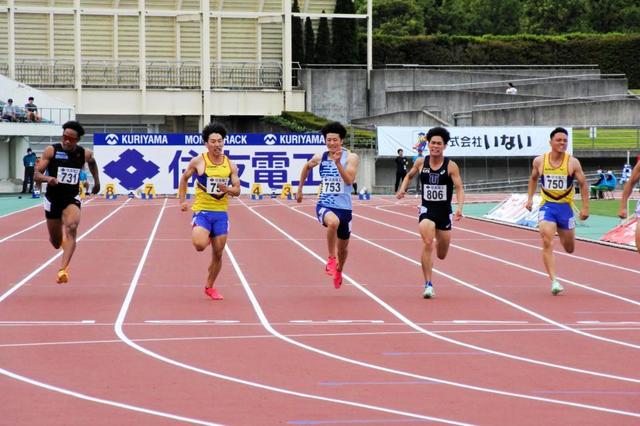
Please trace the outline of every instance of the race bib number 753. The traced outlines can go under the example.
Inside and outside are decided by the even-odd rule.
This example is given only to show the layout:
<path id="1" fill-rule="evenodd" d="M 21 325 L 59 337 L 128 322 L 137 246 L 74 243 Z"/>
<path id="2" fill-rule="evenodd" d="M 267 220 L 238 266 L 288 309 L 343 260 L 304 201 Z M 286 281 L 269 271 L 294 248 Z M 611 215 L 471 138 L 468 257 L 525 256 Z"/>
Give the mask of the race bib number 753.
<path id="1" fill-rule="evenodd" d="M 343 188 L 344 182 L 340 177 L 324 177 L 322 181 L 322 193 L 333 194 L 338 194 L 343 192 Z"/>

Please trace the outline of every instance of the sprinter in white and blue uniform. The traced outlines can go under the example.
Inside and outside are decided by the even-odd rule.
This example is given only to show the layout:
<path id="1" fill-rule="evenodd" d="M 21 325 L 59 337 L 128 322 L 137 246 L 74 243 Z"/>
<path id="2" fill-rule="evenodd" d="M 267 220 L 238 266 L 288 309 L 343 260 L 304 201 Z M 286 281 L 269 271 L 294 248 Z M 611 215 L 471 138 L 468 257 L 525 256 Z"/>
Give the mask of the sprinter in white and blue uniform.
<path id="1" fill-rule="evenodd" d="M 351 231 L 352 209 L 351 194 L 359 163 L 359 158 L 356 154 L 343 149 L 343 142 L 346 135 L 346 129 L 340 123 L 334 122 L 324 126 L 321 131 L 325 139 L 327 152 L 315 154 L 303 167 L 297 192 L 297 201 L 301 202 L 303 198 L 303 187 L 311 170 L 319 165 L 319 172 L 322 180 L 320 196 L 316 208 L 316 214 L 320 223 L 327 227 L 328 260 L 325 269 L 326 273 L 333 276 L 333 284 L 336 289 L 340 288 L 342 281 L 342 272 L 348 253 L 348 244 Z"/>
<path id="2" fill-rule="evenodd" d="M 422 198 L 419 216 L 419 228 L 423 243 L 423 248 L 421 256 L 421 263 L 424 279 L 423 297 L 428 300 L 435 295 L 432 281 L 432 270 L 433 266 L 432 253 L 435 249 L 438 258 L 442 260 L 446 257 L 450 244 L 452 224 L 452 219 L 456 221 L 462 219 L 462 208 L 464 201 L 464 193 L 459 168 L 455 162 L 444 156 L 444 152 L 450 139 L 450 133 L 443 127 L 434 127 L 429 130 L 426 136 L 429 155 L 423 158 L 419 158 L 405 177 L 395 196 L 399 199 L 404 198 L 409 183 L 414 175 L 418 175 Z M 452 213 L 452 196 L 454 188 L 456 193 L 456 211 Z"/>

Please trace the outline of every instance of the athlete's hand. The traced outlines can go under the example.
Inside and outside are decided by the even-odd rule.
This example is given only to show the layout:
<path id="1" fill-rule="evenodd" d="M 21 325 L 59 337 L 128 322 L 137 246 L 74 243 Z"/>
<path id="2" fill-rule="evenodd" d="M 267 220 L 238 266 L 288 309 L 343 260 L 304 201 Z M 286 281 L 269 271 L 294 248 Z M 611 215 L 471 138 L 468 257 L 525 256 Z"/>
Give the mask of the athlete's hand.
<path id="1" fill-rule="evenodd" d="M 627 210 L 624 206 L 623 208 L 620 208 L 618 215 L 619 218 L 623 219 L 627 218 Z"/>
<path id="2" fill-rule="evenodd" d="M 187 211 L 188 207 L 188 203 L 185 201 L 180 204 L 181 210 L 182 211 Z"/>
<path id="3" fill-rule="evenodd" d="M 94 195 L 98 194 L 100 191 L 100 184 L 99 182 L 95 182 L 91 192 Z"/>
<path id="4" fill-rule="evenodd" d="M 454 218 L 453 216 L 454 221 L 458 221 L 463 217 L 462 210 L 459 208 L 457 208 L 454 214 Z"/>
<path id="5" fill-rule="evenodd" d="M 533 200 L 529 199 L 525 204 L 525 208 L 530 211 L 532 210 Z"/>
<path id="6" fill-rule="evenodd" d="M 342 150 L 340 149 L 330 153 L 331 154 L 331 158 L 336 162 L 339 162 L 342 156 Z"/>
<path id="7" fill-rule="evenodd" d="M 53 177 L 51 177 L 47 180 L 47 184 L 50 185 L 54 186 L 58 184 L 58 182 L 57 178 Z"/>
<path id="8" fill-rule="evenodd" d="M 227 193 L 229 189 L 229 186 L 223 183 L 219 183 L 217 187 L 219 191 L 219 193 Z"/>
<path id="9" fill-rule="evenodd" d="M 588 208 L 583 207 L 580 212 L 579 217 L 580 215 L 580 220 L 585 220 L 589 217 L 589 213 Z"/>
<path id="10" fill-rule="evenodd" d="M 296 201 L 299 203 L 301 203 L 303 199 L 303 195 L 301 190 L 298 190 L 296 193 Z"/>
<path id="11" fill-rule="evenodd" d="M 396 197 L 397 199 L 401 199 L 405 197 L 406 191 L 402 190 L 398 190 L 396 193 Z"/>

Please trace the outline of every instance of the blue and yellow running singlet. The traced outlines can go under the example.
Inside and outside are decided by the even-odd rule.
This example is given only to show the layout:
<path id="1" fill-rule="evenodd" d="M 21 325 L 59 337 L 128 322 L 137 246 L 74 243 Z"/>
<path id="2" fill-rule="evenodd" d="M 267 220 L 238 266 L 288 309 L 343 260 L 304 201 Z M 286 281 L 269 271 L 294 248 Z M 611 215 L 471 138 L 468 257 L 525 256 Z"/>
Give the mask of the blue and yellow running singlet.
<path id="1" fill-rule="evenodd" d="M 560 203 L 566 203 L 573 204 L 573 200 L 575 192 L 573 185 L 573 176 L 569 175 L 568 166 L 571 155 L 565 152 L 561 164 L 557 167 L 553 167 L 549 160 L 549 153 L 544 154 L 543 172 L 540 178 L 541 186 L 541 198 L 542 196 L 541 206 L 547 202 Z"/>
<path id="2" fill-rule="evenodd" d="M 193 212 L 206 211 L 227 211 L 228 207 L 228 199 L 227 194 L 219 191 L 218 185 L 222 183 L 230 186 L 231 168 L 227 157 L 223 155 L 223 162 L 220 164 L 214 164 L 209 158 L 208 154 L 204 152 L 203 156 L 205 163 L 205 172 L 201 175 L 197 175 L 195 186 L 195 200 L 192 206 Z"/>

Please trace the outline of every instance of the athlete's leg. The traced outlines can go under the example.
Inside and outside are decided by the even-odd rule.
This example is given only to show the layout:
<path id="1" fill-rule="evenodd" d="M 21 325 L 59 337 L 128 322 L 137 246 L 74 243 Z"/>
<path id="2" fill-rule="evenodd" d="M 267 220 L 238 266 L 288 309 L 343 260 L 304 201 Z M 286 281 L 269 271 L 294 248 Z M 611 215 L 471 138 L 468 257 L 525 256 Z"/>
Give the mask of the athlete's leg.
<path id="1" fill-rule="evenodd" d="M 62 243 L 63 254 L 62 257 L 61 269 L 66 269 L 69 264 L 76 247 L 76 240 L 77 230 L 80 220 L 80 208 L 74 204 L 70 204 L 62 211 L 62 225 L 64 236 Z"/>
<path id="2" fill-rule="evenodd" d="M 337 239 L 337 264 L 336 268 L 338 271 L 342 271 L 347 259 L 348 253 L 348 249 L 349 239 Z"/>
<path id="3" fill-rule="evenodd" d="M 192 242 L 197 251 L 204 251 L 210 243 L 210 231 L 207 229 L 200 226 L 194 226 L 192 229 Z"/>
<path id="4" fill-rule="evenodd" d="M 573 253 L 575 248 L 575 229 L 564 229 L 558 228 L 557 230 L 559 238 L 564 248 L 567 253 Z"/>
<path id="5" fill-rule="evenodd" d="M 636 247 L 637 250 L 640 254 L 640 223 L 636 223 L 635 239 Z"/>
<path id="6" fill-rule="evenodd" d="M 420 235 L 421 235 L 423 242 L 423 248 L 421 256 L 421 262 L 423 274 L 426 283 L 431 281 L 433 261 L 432 259 L 432 255 L 434 243 L 434 239 L 436 235 L 435 223 L 428 219 L 423 219 L 419 224 Z"/>
<path id="7" fill-rule="evenodd" d="M 451 231 L 447 230 L 442 230 L 436 229 L 435 235 L 436 241 L 436 253 L 438 258 L 442 260 L 446 258 L 450 244 L 451 235 Z"/>
<path id="8" fill-rule="evenodd" d="M 49 240 L 52 245 L 55 249 L 59 249 L 61 247 L 63 238 L 62 227 L 62 223 L 61 219 L 48 219 L 46 220 L 49 236 Z"/>
<path id="9" fill-rule="evenodd" d="M 212 259 L 210 265 L 208 269 L 208 275 L 206 287 L 211 288 L 214 284 L 216 279 L 221 269 L 222 263 L 222 255 L 226 244 L 227 238 L 227 234 L 214 237 L 212 241 Z"/>
<path id="10" fill-rule="evenodd" d="M 338 241 L 337 234 L 337 230 L 340 223 L 340 219 L 332 212 L 330 211 L 325 214 L 323 219 L 323 223 L 327 228 L 327 245 L 329 257 L 336 257 L 337 241 Z"/>
<path id="11" fill-rule="evenodd" d="M 543 242 L 542 252 L 543 262 L 547 273 L 552 281 L 556 279 L 555 267 L 555 263 L 553 255 L 553 239 L 557 230 L 557 226 L 555 222 L 547 221 L 539 221 L 539 231 Z"/>

